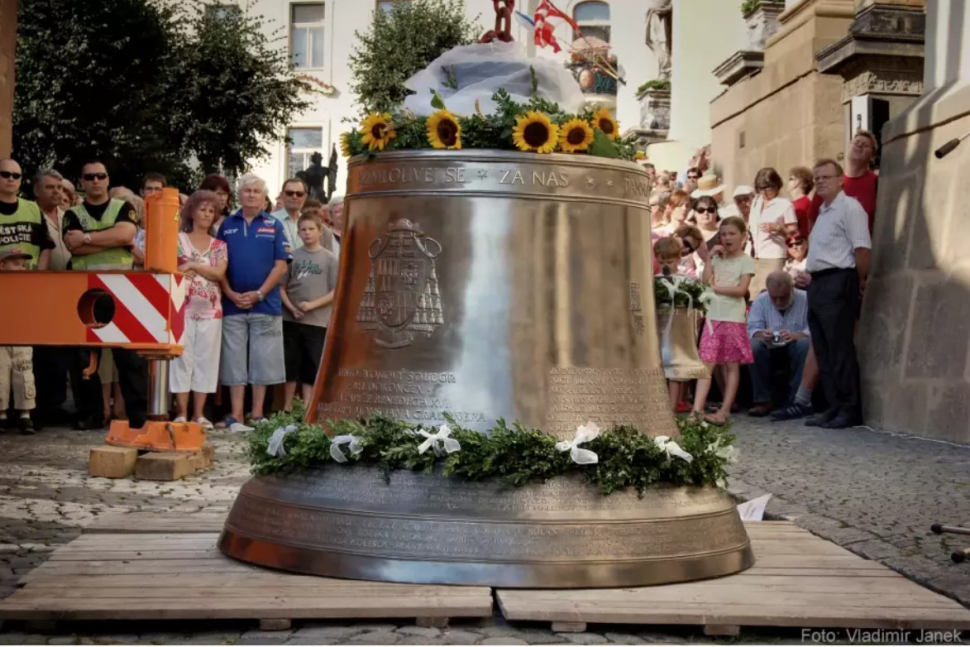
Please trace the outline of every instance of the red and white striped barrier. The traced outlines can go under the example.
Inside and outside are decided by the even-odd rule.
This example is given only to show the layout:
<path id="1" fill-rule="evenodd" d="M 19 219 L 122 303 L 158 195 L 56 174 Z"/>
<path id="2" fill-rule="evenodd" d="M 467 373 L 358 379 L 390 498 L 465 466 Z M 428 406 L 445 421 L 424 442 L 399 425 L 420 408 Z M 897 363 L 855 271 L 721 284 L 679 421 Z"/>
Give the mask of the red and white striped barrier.
<path id="1" fill-rule="evenodd" d="M 189 282 L 182 275 L 130 273 L 126 274 L 116 273 L 104 274 L 90 273 L 88 279 L 88 290 L 102 290 L 110 294 L 114 301 L 115 311 L 110 323 L 101 327 L 87 329 L 87 342 L 111 344 L 181 344 L 184 328 L 186 293 Z"/>

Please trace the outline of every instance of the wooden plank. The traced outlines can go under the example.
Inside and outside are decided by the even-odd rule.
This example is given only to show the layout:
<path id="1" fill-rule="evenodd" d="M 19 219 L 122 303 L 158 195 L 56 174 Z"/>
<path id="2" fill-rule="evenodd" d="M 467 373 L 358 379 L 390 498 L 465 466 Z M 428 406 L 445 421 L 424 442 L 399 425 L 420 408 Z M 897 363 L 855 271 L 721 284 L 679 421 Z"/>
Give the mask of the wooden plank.
<path id="1" fill-rule="evenodd" d="M 92 534 L 153 534 L 161 532 L 176 533 L 207 533 L 220 532 L 224 525 L 227 514 L 199 512 L 187 514 L 179 513 L 133 512 L 131 513 L 116 513 L 104 515 L 93 524 L 82 529 L 82 536 Z"/>
<path id="2" fill-rule="evenodd" d="M 613 604 L 609 601 L 599 600 L 590 604 L 579 604 L 563 598 L 541 603 L 517 598 L 514 591 L 500 590 L 495 593 L 502 613 L 508 620 L 535 621 L 574 621 L 578 618 L 590 623 L 663 625 L 668 624 L 716 624 L 746 626 L 792 627 L 952 629 L 970 629 L 969 612 L 962 608 L 935 608 L 915 609 L 906 607 L 890 608 L 841 607 L 829 604 L 818 606 L 789 605 L 778 606 L 767 603 L 703 604 L 674 601 L 651 609 L 634 600 L 625 605 Z"/>
<path id="3" fill-rule="evenodd" d="M 376 586 L 364 597 L 349 596 L 342 593 L 300 598 L 285 596 L 274 597 L 257 592 L 248 597 L 211 598 L 202 603 L 197 599 L 131 599 L 119 598 L 75 599 L 29 598 L 23 594 L 29 589 L 21 589 L 0 603 L 0 619 L 30 620 L 56 617 L 60 620 L 100 620 L 225 619 L 298 619 L 436 617 L 492 617 L 492 601 L 490 589 L 478 586 L 476 594 L 458 595 L 448 587 L 438 587 L 443 590 L 436 595 L 402 595 L 400 591 L 379 595 Z"/>

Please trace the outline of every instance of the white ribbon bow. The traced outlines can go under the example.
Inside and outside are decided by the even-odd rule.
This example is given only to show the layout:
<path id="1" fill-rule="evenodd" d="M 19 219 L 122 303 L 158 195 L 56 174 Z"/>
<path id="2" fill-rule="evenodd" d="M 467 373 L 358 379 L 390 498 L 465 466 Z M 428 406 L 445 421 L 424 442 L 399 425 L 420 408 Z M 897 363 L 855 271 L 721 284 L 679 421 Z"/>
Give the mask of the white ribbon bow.
<path id="1" fill-rule="evenodd" d="M 666 453 L 668 457 L 677 457 L 689 463 L 693 462 L 693 456 L 681 448 L 677 442 L 672 440 L 666 436 L 659 436 L 654 439 L 655 444 L 658 448 Z"/>
<path id="2" fill-rule="evenodd" d="M 738 457 L 740 453 L 733 445 L 721 445 L 719 441 L 712 443 L 708 446 L 708 451 L 713 453 L 718 457 L 724 460 L 729 464 L 733 464 L 737 462 Z"/>
<path id="3" fill-rule="evenodd" d="M 579 445 L 593 440 L 600 435 L 601 431 L 599 427 L 593 421 L 588 421 L 585 425 L 578 427 L 573 441 L 561 441 L 556 443 L 555 447 L 558 451 L 563 452 L 569 451 L 572 460 L 577 464 L 594 464 L 598 463 L 598 455 L 594 452 L 590 450 L 580 448 Z"/>
<path id="4" fill-rule="evenodd" d="M 299 430 L 298 426 L 290 425 L 284 428 L 282 427 L 276 429 L 270 438 L 267 450 L 268 455 L 282 458 L 287 455 L 285 449 L 283 441 L 286 436 Z"/>
<path id="5" fill-rule="evenodd" d="M 360 438 L 352 435 L 343 435 L 332 438 L 330 448 L 330 455 L 337 463 L 344 463 L 349 460 L 339 447 L 342 445 L 347 445 L 351 454 L 356 456 L 362 452 L 362 448 L 359 443 Z"/>
<path id="6" fill-rule="evenodd" d="M 429 448 L 433 449 L 436 456 L 442 456 L 442 449 L 449 454 L 459 451 L 461 448 L 460 444 L 456 439 L 450 438 L 451 429 L 446 424 L 442 424 L 437 432 L 432 434 L 422 429 L 417 430 L 417 434 L 427 439 L 418 446 L 418 454 L 424 454 Z"/>

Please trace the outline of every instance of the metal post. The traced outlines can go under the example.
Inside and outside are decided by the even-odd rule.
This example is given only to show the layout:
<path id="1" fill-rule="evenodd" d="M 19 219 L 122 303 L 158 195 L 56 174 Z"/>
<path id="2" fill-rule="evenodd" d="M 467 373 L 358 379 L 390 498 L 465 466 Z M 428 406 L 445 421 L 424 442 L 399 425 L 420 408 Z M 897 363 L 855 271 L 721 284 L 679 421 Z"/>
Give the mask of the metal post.
<path id="1" fill-rule="evenodd" d="M 170 398 L 169 387 L 169 359 L 149 359 L 149 381 L 150 397 L 148 418 L 154 420 L 167 420 L 169 416 L 169 402 Z"/>

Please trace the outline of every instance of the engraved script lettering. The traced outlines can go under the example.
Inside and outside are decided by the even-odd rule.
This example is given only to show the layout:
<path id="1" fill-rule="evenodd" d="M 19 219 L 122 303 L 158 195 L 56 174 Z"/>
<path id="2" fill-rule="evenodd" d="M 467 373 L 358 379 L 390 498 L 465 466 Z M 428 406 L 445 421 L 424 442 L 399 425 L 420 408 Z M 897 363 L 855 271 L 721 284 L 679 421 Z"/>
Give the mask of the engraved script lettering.
<path id="1" fill-rule="evenodd" d="M 445 423 L 445 412 L 462 424 L 492 423 L 493 419 L 481 411 L 459 411 L 454 408 L 461 405 L 437 394 L 441 386 L 457 383 L 457 375 L 449 372 L 426 372 L 402 370 L 381 370 L 342 368 L 337 375 L 341 381 L 334 401 L 322 403 L 318 409 L 322 418 L 367 416 L 382 413 L 398 418 L 423 423 Z"/>
<path id="2" fill-rule="evenodd" d="M 644 431 L 669 433 L 674 425 L 664 387 L 663 369 L 599 369 L 563 367 L 551 369 L 549 377 L 549 402 L 546 420 L 547 430 L 563 433 L 570 432 L 588 420 L 593 420 L 602 425 L 621 424 L 632 424 Z"/>

